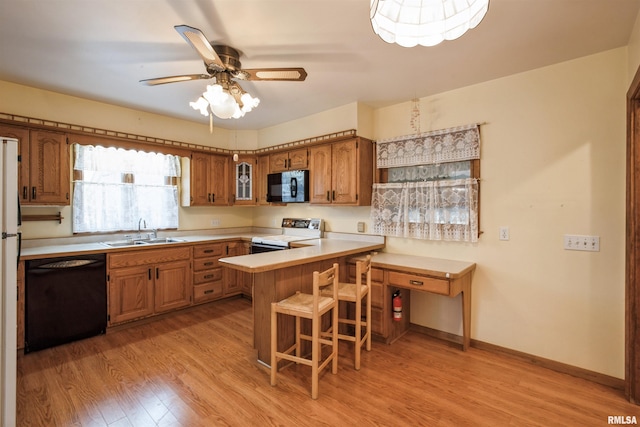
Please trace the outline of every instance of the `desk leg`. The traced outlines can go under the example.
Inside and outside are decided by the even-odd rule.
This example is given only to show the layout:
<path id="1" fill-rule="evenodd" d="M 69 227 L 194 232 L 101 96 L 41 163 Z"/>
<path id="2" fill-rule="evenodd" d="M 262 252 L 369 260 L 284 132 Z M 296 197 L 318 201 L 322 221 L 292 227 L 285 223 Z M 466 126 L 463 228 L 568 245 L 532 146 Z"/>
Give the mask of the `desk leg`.
<path id="1" fill-rule="evenodd" d="M 471 287 L 469 282 L 463 287 L 462 294 L 462 305 L 463 327 L 463 351 L 465 351 L 469 348 L 470 344 L 470 333 L 471 311 Z"/>

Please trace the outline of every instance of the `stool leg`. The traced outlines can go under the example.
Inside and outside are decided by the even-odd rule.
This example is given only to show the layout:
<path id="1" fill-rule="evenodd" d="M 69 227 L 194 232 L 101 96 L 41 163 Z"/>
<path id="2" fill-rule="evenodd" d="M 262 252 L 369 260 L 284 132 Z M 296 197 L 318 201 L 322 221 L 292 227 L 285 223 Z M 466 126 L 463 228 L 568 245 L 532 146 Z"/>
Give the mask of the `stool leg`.
<path id="1" fill-rule="evenodd" d="M 301 319 L 299 316 L 295 316 L 295 338 L 296 348 L 295 353 L 297 357 L 301 357 L 301 340 L 300 336 L 301 332 Z M 298 362 L 295 363 L 298 364 Z"/>
<path id="2" fill-rule="evenodd" d="M 371 289 L 369 289 L 367 293 L 366 300 L 366 332 L 367 336 L 366 341 L 366 350 L 369 351 L 371 350 L 371 328 L 372 324 L 371 311 Z"/>
<path id="3" fill-rule="evenodd" d="M 312 399 L 317 399 L 318 395 L 318 380 L 319 372 L 318 374 L 319 351 L 319 335 L 320 321 L 315 316 L 312 320 L 312 390 L 311 395 Z"/>
<path id="4" fill-rule="evenodd" d="M 276 376 L 277 374 L 277 339 L 278 341 L 277 332 L 277 313 L 272 302 L 271 313 L 271 359 L 271 377 L 270 381 L 272 386 L 275 386 L 277 382 Z"/>
<path id="5" fill-rule="evenodd" d="M 355 346 L 354 350 L 355 354 L 355 360 L 354 364 L 356 370 L 360 370 L 360 359 L 362 340 L 362 308 L 361 301 L 355 301 L 355 327 L 354 331 L 355 343 L 354 341 Z"/>
<path id="6" fill-rule="evenodd" d="M 333 319 L 332 320 L 332 352 L 333 356 L 332 365 L 332 373 L 337 375 L 338 369 L 338 360 L 339 330 L 338 332 L 339 314 L 338 309 L 339 303 L 336 303 L 335 307 L 332 310 Z"/>

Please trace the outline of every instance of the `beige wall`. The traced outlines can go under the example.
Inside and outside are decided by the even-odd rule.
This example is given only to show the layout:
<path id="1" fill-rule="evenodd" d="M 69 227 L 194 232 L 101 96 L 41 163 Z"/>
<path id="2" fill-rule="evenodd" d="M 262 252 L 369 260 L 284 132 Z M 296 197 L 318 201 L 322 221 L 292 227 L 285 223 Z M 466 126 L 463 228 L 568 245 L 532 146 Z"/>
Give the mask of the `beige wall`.
<path id="1" fill-rule="evenodd" d="M 481 228 L 483 233 L 478 244 L 445 243 L 389 238 L 387 251 L 475 261 L 479 265 L 474 280 L 472 338 L 621 378 L 624 374 L 624 239 L 625 99 L 630 65 L 625 47 L 568 62 L 421 99 L 421 130 L 427 130 L 480 122 L 482 139 Z M 209 141 L 229 148 L 230 135 L 209 136 L 207 126 L 185 122 L 0 82 L 0 90 L 11 95 L 0 100 L 0 111 L 178 140 Z M 352 104 L 304 119 L 254 133 L 248 137 L 247 147 L 262 147 L 360 126 L 365 137 L 382 138 L 412 133 L 409 123 L 410 101 L 383 109 L 373 110 Z M 285 207 L 236 208 L 183 208 L 180 213 L 180 229 L 209 228 L 212 219 L 220 219 L 222 227 L 247 225 L 276 226 L 283 216 L 318 216 L 327 220 L 327 230 L 356 233 L 356 222 L 363 220 L 370 231 L 369 209 L 292 205 Z M 459 334 L 461 330 L 459 300 L 416 294 L 412 297 L 412 322 Z M 594 253 L 565 251 L 562 247 L 562 234 L 591 234 L 601 236 L 601 251 Z M 25 231 L 32 237 L 71 235 L 67 218 L 61 226 L 50 224 L 27 224 Z M 498 241 L 499 226 L 510 226 L 511 241 Z M 70 211 L 66 207 L 62 215 L 68 218 Z"/>

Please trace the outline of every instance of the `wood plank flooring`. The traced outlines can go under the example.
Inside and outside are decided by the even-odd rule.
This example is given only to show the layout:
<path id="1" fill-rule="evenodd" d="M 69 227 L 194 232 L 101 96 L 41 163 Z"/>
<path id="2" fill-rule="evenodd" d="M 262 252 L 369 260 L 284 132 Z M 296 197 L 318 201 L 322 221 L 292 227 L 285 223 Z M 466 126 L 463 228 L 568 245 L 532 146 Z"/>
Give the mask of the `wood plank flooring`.
<path id="1" fill-rule="evenodd" d="M 333 376 L 329 369 L 321 375 L 318 401 L 310 398 L 309 366 L 291 366 L 280 372 L 278 386 L 270 387 L 268 369 L 257 362 L 252 346 L 251 303 L 243 298 L 213 303 L 144 324 L 18 357 L 18 426 L 319 426 L 600 426 L 608 424 L 608 416 L 635 416 L 640 423 L 640 407 L 626 402 L 621 391 L 536 366 L 508 356 L 473 348 L 464 353 L 456 346 L 412 331 L 391 345 L 374 342 L 372 352 L 362 352 L 362 370 L 354 371 L 351 345 L 341 344 L 339 373 Z"/>

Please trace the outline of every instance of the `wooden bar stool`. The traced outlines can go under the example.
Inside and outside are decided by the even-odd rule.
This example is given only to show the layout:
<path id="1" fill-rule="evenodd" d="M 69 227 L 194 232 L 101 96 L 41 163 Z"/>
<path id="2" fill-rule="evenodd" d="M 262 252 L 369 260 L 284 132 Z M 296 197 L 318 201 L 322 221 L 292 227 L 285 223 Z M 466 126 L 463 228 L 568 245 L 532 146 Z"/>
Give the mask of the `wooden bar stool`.
<path id="1" fill-rule="evenodd" d="M 336 375 L 338 367 L 338 336 L 337 332 L 338 312 L 337 307 L 338 263 L 321 273 L 316 270 L 313 274 L 313 295 L 299 292 L 281 301 L 271 303 L 271 385 L 275 386 L 277 382 L 278 360 L 283 359 L 311 366 L 312 370 L 312 386 L 311 395 L 312 399 L 317 399 L 318 393 L 318 381 L 319 373 L 332 361 L 332 373 Z M 282 352 L 277 351 L 278 333 L 277 319 L 278 313 L 295 316 L 295 343 L 289 348 Z M 311 336 L 301 333 L 300 318 L 311 319 L 312 327 Z M 301 350 L 301 340 L 311 341 L 312 348 L 311 359 L 303 357 Z M 326 330 L 329 335 L 322 331 L 322 316 L 332 310 L 331 326 Z M 323 346 L 332 348 L 330 354 L 322 361 L 322 352 Z M 333 286 L 332 294 L 322 296 L 321 289 L 329 286 Z"/>
<path id="2" fill-rule="evenodd" d="M 342 301 L 355 304 L 355 315 L 353 319 L 347 318 L 346 315 L 339 312 L 338 329 L 340 325 L 348 325 L 347 331 L 353 329 L 353 335 L 349 335 L 345 333 L 345 328 L 339 330 L 338 339 L 355 343 L 354 354 L 354 366 L 356 370 L 360 370 L 361 348 L 366 343 L 366 350 L 371 351 L 371 256 L 368 254 L 364 260 L 356 262 L 356 283 L 346 283 L 340 282 L 338 285 L 338 302 Z M 362 301 L 366 296 L 365 311 L 365 317 L 363 321 L 362 317 Z M 325 287 L 322 292 L 323 295 L 328 295 L 334 290 L 329 287 Z M 363 284 L 363 275 L 365 278 Z"/>

